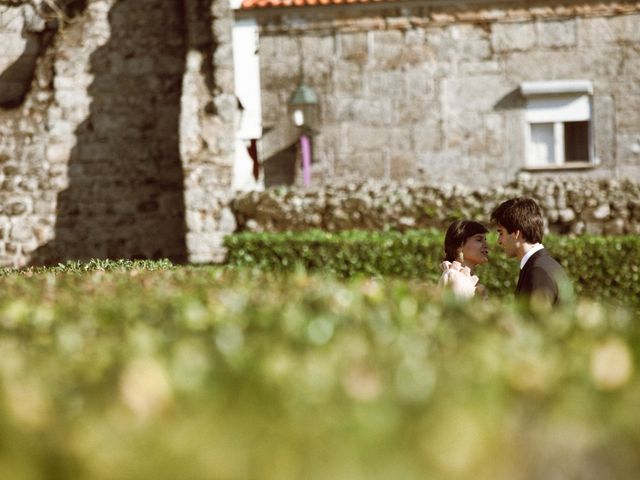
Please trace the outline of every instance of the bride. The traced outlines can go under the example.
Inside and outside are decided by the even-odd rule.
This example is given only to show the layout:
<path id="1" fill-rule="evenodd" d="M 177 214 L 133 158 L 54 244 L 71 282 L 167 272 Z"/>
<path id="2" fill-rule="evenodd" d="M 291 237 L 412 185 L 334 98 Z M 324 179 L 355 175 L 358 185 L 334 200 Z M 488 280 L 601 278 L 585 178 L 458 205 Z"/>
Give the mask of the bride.
<path id="1" fill-rule="evenodd" d="M 486 298 L 486 291 L 484 286 L 478 284 L 478 277 L 474 274 L 475 266 L 488 262 L 488 248 L 486 238 L 487 228 L 478 222 L 467 220 L 457 220 L 450 225 L 446 233 L 444 243 L 445 258 L 440 267 L 443 272 L 438 285 L 449 288 L 458 296 L 470 298 L 476 295 Z"/>

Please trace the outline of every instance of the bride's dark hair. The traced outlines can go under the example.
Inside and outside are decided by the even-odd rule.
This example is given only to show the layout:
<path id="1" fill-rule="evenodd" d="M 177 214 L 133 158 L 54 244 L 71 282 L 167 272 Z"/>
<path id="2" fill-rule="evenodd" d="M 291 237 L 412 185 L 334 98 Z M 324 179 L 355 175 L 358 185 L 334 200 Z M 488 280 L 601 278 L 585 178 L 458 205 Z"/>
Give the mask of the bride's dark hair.
<path id="1" fill-rule="evenodd" d="M 456 259 L 459 249 L 463 246 L 467 239 L 475 235 L 489 233 L 485 226 L 478 222 L 470 220 L 456 220 L 448 228 L 445 236 L 444 245 L 445 256 L 444 260 L 452 262 Z"/>

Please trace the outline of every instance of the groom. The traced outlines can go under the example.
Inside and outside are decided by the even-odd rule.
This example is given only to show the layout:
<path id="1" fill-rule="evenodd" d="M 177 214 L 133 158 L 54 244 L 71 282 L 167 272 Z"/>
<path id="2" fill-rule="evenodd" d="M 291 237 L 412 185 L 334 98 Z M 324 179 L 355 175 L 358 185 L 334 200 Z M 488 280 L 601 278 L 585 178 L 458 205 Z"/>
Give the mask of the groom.
<path id="1" fill-rule="evenodd" d="M 491 214 L 491 220 L 497 224 L 498 235 L 498 243 L 509 258 L 516 257 L 520 262 L 520 273 L 515 293 L 519 297 L 529 298 L 533 296 L 544 299 L 554 305 L 558 304 L 559 298 L 558 280 L 566 277 L 563 269 L 559 263 L 553 258 L 549 254 L 542 244 L 544 226 L 542 212 L 539 206 L 532 198 L 517 197 L 504 202 L 497 207 Z"/>

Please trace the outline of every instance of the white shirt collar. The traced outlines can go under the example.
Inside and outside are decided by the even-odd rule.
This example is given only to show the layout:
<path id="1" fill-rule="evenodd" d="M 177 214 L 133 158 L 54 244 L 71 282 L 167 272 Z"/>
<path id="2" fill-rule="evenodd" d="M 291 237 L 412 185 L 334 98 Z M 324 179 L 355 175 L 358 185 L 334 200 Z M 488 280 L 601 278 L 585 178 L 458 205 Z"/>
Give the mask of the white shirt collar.
<path id="1" fill-rule="evenodd" d="M 523 257 L 521 260 L 520 265 L 520 269 L 522 270 L 527 262 L 531 256 L 540 250 L 544 248 L 543 244 L 541 243 L 535 243 L 531 248 Z"/>

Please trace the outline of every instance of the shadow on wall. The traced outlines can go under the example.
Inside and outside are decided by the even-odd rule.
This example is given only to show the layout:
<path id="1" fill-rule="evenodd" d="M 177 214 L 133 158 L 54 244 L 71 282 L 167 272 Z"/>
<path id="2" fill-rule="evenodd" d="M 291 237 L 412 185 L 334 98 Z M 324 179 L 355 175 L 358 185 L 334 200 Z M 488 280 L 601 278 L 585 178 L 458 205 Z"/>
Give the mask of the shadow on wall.
<path id="1" fill-rule="evenodd" d="M 29 33 L 22 36 L 25 38 L 25 52 L 12 64 L 0 73 L 0 108 L 13 108 L 19 106 L 24 100 L 30 88 L 33 78 L 39 54 L 40 55 L 43 43 L 39 35 Z"/>
<path id="2" fill-rule="evenodd" d="M 293 185 L 295 181 L 297 154 L 297 144 L 295 143 L 278 152 L 269 158 L 264 162 L 264 184 L 265 188 L 280 186 L 288 186 Z"/>
<path id="3" fill-rule="evenodd" d="M 143 259 L 168 258 L 175 262 L 184 262 L 187 257 L 185 242 L 185 210 L 183 196 L 183 174 L 179 151 L 179 124 L 181 87 L 185 64 L 185 19 L 181 0 L 137 0 L 116 2 L 109 15 L 111 34 L 110 40 L 91 55 L 90 69 L 95 78 L 88 91 L 91 102 L 89 117 L 76 129 L 77 142 L 72 152 L 68 167 L 69 184 L 67 189 L 59 193 L 57 201 L 57 215 L 54 239 L 34 252 L 31 264 L 49 264 L 67 260 L 85 260 L 93 258 L 122 258 Z"/>
<path id="4" fill-rule="evenodd" d="M 525 101 L 520 91 L 519 87 L 505 94 L 494 106 L 495 111 L 515 110 L 517 109 L 519 110 L 525 107 Z"/>

